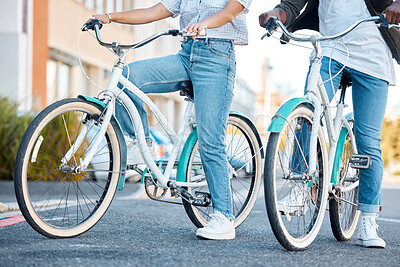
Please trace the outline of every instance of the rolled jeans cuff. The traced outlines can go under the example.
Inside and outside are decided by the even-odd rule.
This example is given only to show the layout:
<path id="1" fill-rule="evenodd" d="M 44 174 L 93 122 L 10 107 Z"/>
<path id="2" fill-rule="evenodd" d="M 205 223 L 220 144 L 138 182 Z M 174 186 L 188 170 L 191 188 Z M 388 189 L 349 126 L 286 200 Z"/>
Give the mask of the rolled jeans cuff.
<path id="1" fill-rule="evenodd" d="M 214 208 L 214 212 L 217 211 L 224 215 L 224 216 L 230 220 L 235 220 L 235 216 L 230 213 L 225 211 L 221 211 L 217 209 Z"/>
<path id="2" fill-rule="evenodd" d="M 378 213 L 380 212 L 380 205 L 374 205 L 359 203 L 358 209 L 363 212 Z"/>

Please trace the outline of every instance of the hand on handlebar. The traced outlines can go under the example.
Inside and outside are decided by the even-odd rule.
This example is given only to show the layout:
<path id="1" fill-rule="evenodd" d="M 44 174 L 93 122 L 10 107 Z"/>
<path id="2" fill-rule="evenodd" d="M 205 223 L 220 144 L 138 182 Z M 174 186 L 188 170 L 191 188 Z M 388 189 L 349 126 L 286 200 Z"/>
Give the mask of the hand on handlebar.
<path id="1" fill-rule="evenodd" d="M 283 23 L 287 22 L 286 21 L 286 12 L 281 8 L 276 8 L 274 9 L 269 11 L 261 14 L 259 17 L 259 22 L 260 26 L 264 28 L 266 27 L 268 22 L 271 17 L 275 17 Z"/>
<path id="2" fill-rule="evenodd" d="M 109 17 L 105 14 L 95 14 L 97 15 L 92 15 L 85 23 L 82 27 L 82 31 L 85 31 L 89 29 L 94 30 L 94 25 L 98 24 L 100 29 L 102 28 L 102 24 L 106 24 L 110 23 L 110 21 Z"/>
<path id="3" fill-rule="evenodd" d="M 187 34 L 186 36 L 193 36 L 193 38 L 196 37 L 200 36 L 204 36 L 205 34 L 206 28 L 207 30 L 207 25 L 203 22 L 202 21 L 198 23 L 194 23 L 187 26 L 184 30 Z"/>
<path id="4" fill-rule="evenodd" d="M 87 20 L 85 24 L 91 21 L 96 19 L 100 20 L 102 24 L 106 24 L 110 23 L 110 21 L 109 17 L 105 14 L 94 14 L 96 15 L 92 15 L 92 17 L 88 20 Z"/>
<path id="5" fill-rule="evenodd" d="M 399 1 L 395 1 L 383 11 L 383 15 L 384 13 L 386 16 L 386 18 L 390 24 L 399 24 L 400 22 L 400 3 Z"/>

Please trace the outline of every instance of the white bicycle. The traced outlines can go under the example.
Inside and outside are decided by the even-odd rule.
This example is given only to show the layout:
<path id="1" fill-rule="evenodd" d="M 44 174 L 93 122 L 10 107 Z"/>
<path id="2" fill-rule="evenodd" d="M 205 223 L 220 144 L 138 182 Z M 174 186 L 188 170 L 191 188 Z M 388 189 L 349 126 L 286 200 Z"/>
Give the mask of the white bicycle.
<path id="1" fill-rule="evenodd" d="M 346 75 L 342 75 L 340 100 L 335 104 L 336 112 L 335 117 L 332 116 L 324 84 L 330 81 L 323 81 L 320 75 L 322 53 L 320 42 L 341 38 L 362 23 L 367 22 L 375 22 L 381 26 L 391 27 L 396 25 L 389 25 L 382 15 L 360 20 L 341 33 L 334 36 L 322 36 L 316 35 L 308 36 L 291 34 L 280 21 L 274 17 L 269 20 L 267 26 L 267 34 L 263 36 L 271 36 L 278 26 L 288 38 L 300 42 L 311 42 L 314 48 L 315 55 L 312 59 L 304 97 L 294 98 L 282 105 L 273 118 L 269 128 L 270 134 L 266 151 L 264 178 L 265 201 L 270 224 L 276 237 L 282 246 L 289 250 L 302 250 L 308 247 L 315 239 L 322 224 L 328 201 L 331 226 L 334 235 L 340 242 L 351 238 L 356 228 L 359 216 L 358 205 L 358 199 L 359 169 L 366 169 L 370 167 L 371 161 L 369 156 L 357 154 L 357 149 L 353 129 L 353 120 L 352 113 L 343 116 L 344 103 L 346 88 L 352 83 Z M 329 143 L 325 140 L 327 135 Z"/>
<path id="2" fill-rule="evenodd" d="M 117 189 L 122 190 L 124 186 L 126 169 L 133 169 L 142 174 L 146 191 L 149 197 L 155 200 L 183 204 L 190 219 L 197 227 L 203 227 L 207 222 L 212 211 L 211 199 L 206 182 L 198 147 L 196 125 L 193 109 L 193 88 L 189 81 L 181 83 L 181 94 L 185 96 L 187 104 L 178 132 L 174 131 L 158 108 L 145 94 L 122 75 L 125 62 L 125 54 L 132 49 L 138 48 L 164 35 L 185 36 L 185 32 L 174 30 L 160 32 L 136 44 L 130 45 L 102 42 L 100 35 L 101 24 L 97 19 L 85 25 L 83 30 L 94 29 L 98 43 L 113 50 L 118 58 L 113 68 L 107 88 L 103 93 L 101 99 L 84 96 L 59 101 L 49 106 L 37 115 L 27 130 L 20 145 L 15 166 L 15 191 L 21 211 L 28 223 L 37 231 L 45 236 L 54 238 L 71 237 L 81 234 L 93 227 L 105 213 L 111 203 Z M 229 116 L 226 134 L 226 148 L 229 165 L 233 206 L 235 218 L 235 227 L 239 226 L 248 216 L 256 200 L 261 181 L 263 147 L 260 137 L 252 121 L 240 113 L 232 111 Z M 118 82 L 138 96 L 148 107 L 173 142 L 173 147 L 168 161 L 153 161 L 146 143 L 143 126 L 137 109 L 128 96 L 117 86 Z M 124 104 L 131 116 L 139 145 L 147 166 L 145 170 L 137 165 L 127 166 L 127 158 L 126 145 L 123 133 L 113 113 L 116 97 Z M 184 133 L 190 131 L 190 135 Z"/>

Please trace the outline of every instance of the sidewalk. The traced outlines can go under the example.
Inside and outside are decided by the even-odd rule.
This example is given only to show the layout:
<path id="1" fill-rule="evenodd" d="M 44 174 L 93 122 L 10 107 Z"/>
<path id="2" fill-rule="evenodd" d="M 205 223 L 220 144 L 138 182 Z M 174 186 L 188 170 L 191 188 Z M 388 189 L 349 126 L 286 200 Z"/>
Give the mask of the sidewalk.
<path id="1" fill-rule="evenodd" d="M 8 212 L 19 211 L 19 209 L 15 195 L 14 185 L 13 181 L 0 181 L 0 214 Z M 123 190 L 121 191 L 117 190 L 115 194 L 115 198 L 132 199 L 143 198 L 145 194 L 143 189 L 143 185 L 139 183 L 132 183 L 126 182 Z"/>
<path id="2" fill-rule="evenodd" d="M 389 189 L 400 189 L 400 176 L 389 174 L 388 173 L 384 171 L 383 175 L 383 179 L 382 188 Z"/>
<path id="3" fill-rule="evenodd" d="M 19 210 L 16 199 L 14 191 L 14 186 L 13 181 L 0 181 L 0 213 Z"/>

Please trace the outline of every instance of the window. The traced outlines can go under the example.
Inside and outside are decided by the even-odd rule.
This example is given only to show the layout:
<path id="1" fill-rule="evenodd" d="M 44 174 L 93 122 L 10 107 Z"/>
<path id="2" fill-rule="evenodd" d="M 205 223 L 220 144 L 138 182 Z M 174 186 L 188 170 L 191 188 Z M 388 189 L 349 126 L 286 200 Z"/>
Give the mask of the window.
<path id="1" fill-rule="evenodd" d="M 104 0 L 96 0 L 96 12 L 100 14 L 103 13 L 104 13 Z"/>
<path id="2" fill-rule="evenodd" d="M 85 6 L 89 9 L 94 9 L 94 0 L 85 0 Z"/>
<path id="3" fill-rule="evenodd" d="M 121 0 L 116 0 L 115 3 L 115 10 L 116 12 L 120 12 L 123 11 L 123 1 Z"/>
<path id="4" fill-rule="evenodd" d="M 57 94 L 58 99 L 68 98 L 69 78 L 69 68 L 68 66 L 64 64 L 60 64 L 58 67 L 58 87 Z"/>
<path id="5" fill-rule="evenodd" d="M 22 29 L 23 33 L 27 33 L 27 23 L 28 17 L 27 19 L 28 14 L 28 10 L 26 9 L 28 9 L 27 4 L 28 6 L 27 0 L 24 0 L 23 3 L 23 18 Z"/>
<path id="6" fill-rule="evenodd" d="M 115 11 L 114 2 L 114 0 L 107 0 L 107 12 L 110 13 Z"/>
<path id="7" fill-rule="evenodd" d="M 46 92 L 47 96 L 47 102 L 48 104 L 61 99 L 69 97 L 70 74 L 71 75 L 69 66 L 58 61 L 50 60 L 47 63 L 47 69 L 46 82 L 47 88 Z"/>

